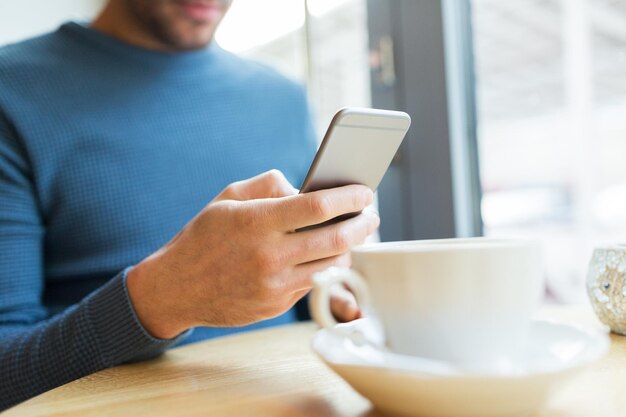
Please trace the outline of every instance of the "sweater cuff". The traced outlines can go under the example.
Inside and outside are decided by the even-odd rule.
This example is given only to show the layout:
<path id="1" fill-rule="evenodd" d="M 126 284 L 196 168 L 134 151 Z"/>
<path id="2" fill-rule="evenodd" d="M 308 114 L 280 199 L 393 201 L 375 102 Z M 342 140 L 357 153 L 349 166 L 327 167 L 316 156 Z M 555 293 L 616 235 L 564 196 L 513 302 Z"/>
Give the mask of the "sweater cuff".
<path id="1" fill-rule="evenodd" d="M 89 319 L 97 339 L 103 364 L 108 367 L 118 365 L 125 362 L 147 359 L 158 355 L 190 334 L 191 330 L 183 333 L 175 338 L 171 339 L 159 339 L 150 335 L 140 322 L 135 312 L 128 294 L 126 283 L 127 274 L 131 268 L 127 268 L 85 299 Z"/>

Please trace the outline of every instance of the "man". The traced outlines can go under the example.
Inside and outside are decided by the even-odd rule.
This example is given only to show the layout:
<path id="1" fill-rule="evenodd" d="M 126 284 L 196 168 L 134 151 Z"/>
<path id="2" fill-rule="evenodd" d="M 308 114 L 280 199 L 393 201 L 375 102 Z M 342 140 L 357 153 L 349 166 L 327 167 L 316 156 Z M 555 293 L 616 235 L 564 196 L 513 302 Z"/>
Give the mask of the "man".
<path id="1" fill-rule="evenodd" d="M 264 67 L 230 55 L 211 42 L 230 1 L 198 0 L 111 0 L 90 27 L 74 23 L 63 25 L 57 32 L 0 49 L 0 374 L 0 410 L 53 387 L 109 366 L 155 356 L 174 344 L 237 331 L 232 327 L 270 325 L 294 321 L 293 305 L 309 291 L 311 274 L 332 265 L 347 265 L 347 251 L 378 228 L 378 216 L 369 212 L 331 226 L 295 233 L 297 229 L 365 208 L 372 201 L 372 191 L 357 185 L 299 195 L 290 183 L 300 183 L 315 150 L 305 96 L 300 88 Z M 350 320 L 359 315 L 356 307 L 346 295 L 334 297 L 333 310 L 339 319 Z"/>

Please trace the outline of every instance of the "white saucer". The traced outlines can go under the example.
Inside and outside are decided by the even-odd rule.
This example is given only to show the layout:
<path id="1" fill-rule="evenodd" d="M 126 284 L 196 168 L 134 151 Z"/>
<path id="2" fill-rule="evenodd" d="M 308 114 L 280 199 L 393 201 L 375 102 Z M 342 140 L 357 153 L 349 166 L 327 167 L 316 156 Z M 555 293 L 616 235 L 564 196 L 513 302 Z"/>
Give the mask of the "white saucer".
<path id="1" fill-rule="evenodd" d="M 425 359 L 393 353 L 367 345 L 358 346 L 348 338 L 340 336 L 326 329 L 319 330 L 312 340 L 312 348 L 326 364 L 383 412 L 401 416 L 438 417 L 483 417 L 528 416 L 540 408 L 552 391 L 564 381 L 582 370 L 584 366 L 602 357 L 608 350 L 610 343 L 607 335 L 547 321 L 533 321 L 528 345 L 514 370 L 492 374 L 466 373 L 446 364 Z M 363 319 L 339 325 L 345 329 L 357 331 L 368 327 L 368 319 Z"/>

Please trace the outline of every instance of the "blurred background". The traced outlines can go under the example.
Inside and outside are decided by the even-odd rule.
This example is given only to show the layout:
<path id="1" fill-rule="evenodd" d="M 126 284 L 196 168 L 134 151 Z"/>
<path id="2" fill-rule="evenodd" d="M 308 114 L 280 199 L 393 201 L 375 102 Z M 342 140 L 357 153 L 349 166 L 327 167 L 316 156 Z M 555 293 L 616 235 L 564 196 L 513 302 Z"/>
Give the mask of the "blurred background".
<path id="1" fill-rule="evenodd" d="M 418 239 L 476 235 L 529 237 L 540 241 L 544 252 L 548 300 L 569 304 L 585 300 L 585 273 L 593 246 L 605 243 L 626 242 L 626 22 L 626 0 L 251 0 L 235 0 L 217 35 L 217 42 L 227 50 L 264 62 L 308 87 L 320 138 L 335 111 L 342 106 L 369 106 L 407 110 L 413 118 L 412 130 L 379 190 L 382 240 Z M 0 4 L 0 44 L 7 44 L 54 29 L 65 20 L 89 21 L 102 6 L 103 0 L 3 0 Z"/>

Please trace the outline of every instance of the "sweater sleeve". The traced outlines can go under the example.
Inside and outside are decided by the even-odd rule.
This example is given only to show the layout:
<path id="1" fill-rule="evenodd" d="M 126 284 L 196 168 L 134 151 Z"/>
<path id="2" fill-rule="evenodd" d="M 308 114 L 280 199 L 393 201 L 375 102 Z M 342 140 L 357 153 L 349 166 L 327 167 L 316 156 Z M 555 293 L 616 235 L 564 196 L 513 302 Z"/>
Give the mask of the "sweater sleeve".
<path id="1" fill-rule="evenodd" d="M 126 362 L 156 356 L 177 341 L 155 339 L 147 333 L 135 315 L 126 287 L 126 270 L 111 279 L 108 283 L 62 313 L 49 318 L 41 300 L 44 283 L 42 245 L 44 226 L 37 204 L 35 189 L 26 153 L 20 145 L 17 135 L 8 120 L 0 114 L 0 376 L 0 411 L 10 406 L 65 383 L 105 368 Z"/>

